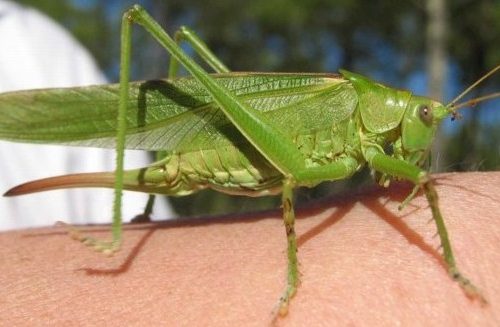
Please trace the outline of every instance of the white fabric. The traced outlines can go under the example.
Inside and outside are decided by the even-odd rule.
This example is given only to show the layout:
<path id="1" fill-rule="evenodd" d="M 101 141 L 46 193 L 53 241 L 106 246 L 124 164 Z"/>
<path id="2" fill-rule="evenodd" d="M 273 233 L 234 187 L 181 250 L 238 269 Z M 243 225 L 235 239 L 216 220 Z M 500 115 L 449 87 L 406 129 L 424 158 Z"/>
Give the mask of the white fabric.
<path id="1" fill-rule="evenodd" d="M 105 79 L 86 50 L 81 47 L 67 32 L 37 11 L 23 7 L 4 0 L 0 0 L 0 92 L 24 89 L 71 86 L 105 83 Z M 60 220 L 76 224 L 110 222 L 113 190 L 104 189 L 74 189 L 51 191 L 17 197 L 0 197 L 0 230 L 50 225 Z M 0 193 L 18 184 L 35 179 L 74 172 L 114 170 L 114 153 L 110 150 L 2 142 L 0 144 Z M 123 212 L 124 220 L 128 220 L 143 211 L 147 198 L 146 194 L 125 192 Z M 125 160 L 128 167 L 143 167 L 148 161 L 146 154 L 141 151 L 128 151 Z M 172 216 L 167 204 L 158 200 L 155 209 L 155 217 L 164 218 Z"/>

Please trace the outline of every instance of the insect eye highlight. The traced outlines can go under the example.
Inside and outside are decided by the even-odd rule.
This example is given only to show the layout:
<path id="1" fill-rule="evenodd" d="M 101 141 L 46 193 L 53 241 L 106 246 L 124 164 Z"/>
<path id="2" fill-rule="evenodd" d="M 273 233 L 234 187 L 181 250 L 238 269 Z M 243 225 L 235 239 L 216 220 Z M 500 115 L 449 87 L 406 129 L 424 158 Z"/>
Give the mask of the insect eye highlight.
<path id="1" fill-rule="evenodd" d="M 432 109 L 430 106 L 426 105 L 421 105 L 419 108 L 419 115 L 421 120 L 428 125 L 432 124 L 433 118 Z"/>

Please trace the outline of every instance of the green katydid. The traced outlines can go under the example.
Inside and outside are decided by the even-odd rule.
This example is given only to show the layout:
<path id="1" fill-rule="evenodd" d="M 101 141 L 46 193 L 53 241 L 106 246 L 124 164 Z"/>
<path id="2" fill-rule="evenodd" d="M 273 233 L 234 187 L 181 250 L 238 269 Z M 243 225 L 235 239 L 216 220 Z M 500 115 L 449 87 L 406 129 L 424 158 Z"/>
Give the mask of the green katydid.
<path id="1" fill-rule="evenodd" d="M 456 104 L 470 89 L 500 68 L 496 67 L 448 105 L 384 86 L 355 73 L 341 70 L 341 75 L 295 73 L 231 73 L 193 32 L 181 27 L 174 40 L 137 4 L 125 13 L 122 20 L 122 35 L 120 81 L 119 85 L 111 85 L 15 92 L 0 95 L 0 138 L 14 141 L 67 144 L 117 148 L 116 172 L 79 174 L 49 178 L 20 185 L 6 192 L 8 196 L 66 187 L 109 187 L 115 189 L 113 220 L 113 239 L 109 242 L 78 236 L 81 241 L 106 253 L 111 253 L 119 249 L 121 241 L 121 195 L 123 189 L 159 194 L 181 196 L 207 188 L 231 194 L 258 196 L 281 193 L 288 246 L 288 276 L 286 289 L 280 300 L 280 313 L 286 313 L 289 301 L 296 291 L 298 284 L 297 246 L 294 226 L 293 189 L 300 186 L 313 187 L 321 182 L 348 178 L 366 165 L 382 175 L 381 183 L 393 178 L 409 180 L 416 185 L 406 202 L 421 188 L 425 192 L 436 224 L 449 274 L 467 293 L 484 301 L 479 291 L 458 270 L 430 176 L 422 167 L 427 158 L 436 129 L 440 122 L 451 114 L 454 118 L 457 109 L 471 103 Z M 142 25 L 171 54 L 172 59 L 167 80 L 129 83 L 131 27 L 134 22 Z M 127 171 L 123 170 L 124 148 L 161 151 L 160 159 L 146 168 Z M 184 53 L 178 44 L 186 40 L 218 74 L 209 74 Z M 180 64 L 192 75 L 184 78 L 176 77 Z M 500 95 L 496 93 L 473 101 L 480 101 Z M 387 145 L 392 145 L 392 152 L 386 153 Z M 147 209 L 152 206 L 152 197 Z"/>

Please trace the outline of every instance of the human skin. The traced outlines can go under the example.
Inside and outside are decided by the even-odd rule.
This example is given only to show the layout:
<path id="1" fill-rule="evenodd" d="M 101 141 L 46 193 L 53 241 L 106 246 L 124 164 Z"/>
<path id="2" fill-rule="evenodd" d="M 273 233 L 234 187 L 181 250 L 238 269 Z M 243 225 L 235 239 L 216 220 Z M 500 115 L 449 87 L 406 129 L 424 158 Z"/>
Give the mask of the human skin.
<path id="1" fill-rule="evenodd" d="M 458 285 L 449 278 L 438 250 L 439 238 L 433 238 L 435 227 L 424 196 L 419 194 L 401 213 L 396 208 L 412 188 L 408 184 L 397 183 L 388 189 L 377 188 L 360 194 L 325 200 L 296 210 L 301 282 L 297 294 L 291 302 L 288 316 L 273 320 L 273 314 L 285 285 L 286 265 L 286 237 L 279 210 L 263 213 L 125 226 L 123 248 L 110 259 L 68 238 L 65 227 L 54 227 L 0 233 L 0 319 L 4 325 L 98 325 L 115 326 L 130 325 L 261 326 L 271 324 L 293 326 L 425 326 L 500 326 L 500 218 L 500 172 L 435 175 L 440 203 L 459 269 L 481 289 L 489 303 L 485 305 L 467 297 Z M 82 228 L 97 237 L 105 237 L 107 226 Z"/>

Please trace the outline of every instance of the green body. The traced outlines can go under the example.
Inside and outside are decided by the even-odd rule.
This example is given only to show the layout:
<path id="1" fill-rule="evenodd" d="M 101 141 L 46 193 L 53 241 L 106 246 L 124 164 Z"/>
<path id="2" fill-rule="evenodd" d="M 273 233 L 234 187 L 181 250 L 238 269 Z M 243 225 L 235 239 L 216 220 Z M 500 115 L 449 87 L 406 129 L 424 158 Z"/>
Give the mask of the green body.
<path id="1" fill-rule="evenodd" d="M 127 148 L 149 150 L 168 151 L 167 157 L 152 168 L 145 178 L 152 178 L 143 187 L 151 187 L 152 192 L 173 195 L 185 195 L 202 188 L 209 187 L 232 194 L 263 195 L 274 194 L 280 192 L 282 174 L 269 164 L 228 120 L 199 83 L 191 78 L 180 78 L 170 81 L 154 81 L 130 83 L 130 99 L 127 114 Z M 217 81 L 232 91 L 279 126 L 283 133 L 293 139 L 310 164 L 320 164 L 334 160 L 337 156 L 345 154 L 345 148 L 352 144 L 347 130 L 349 125 L 354 124 L 353 116 L 357 101 L 356 93 L 349 82 L 337 75 L 313 74 L 253 74 L 231 73 L 216 76 Z M 66 99 L 67 89 L 22 92 L 0 95 L 0 113 L 16 113 L 0 121 L 0 133 L 2 138 L 20 141 L 60 143 L 113 148 L 115 144 L 117 106 L 119 98 L 117 85 L 71 89 L 72 97 L 71 105 Z M 129 188 L 138 188 L 138 184 L 129 173 L 125 186 Z M 36 113 L 31 110 L 33 101 L 41 104 Z M 21 135 L 20 130 L 27 132 Z"/>
<path id="2" fill-rule="evenodd" d="M 366 164 L 377 173 L 384 185 L 392 178 L 407 179 L 416 185 L 408 200 L 421 188 L 425 192 L 436 224 L 449 274 L 468 294 L 482 299 L 480 292 L 458 271 L 438 203 L 438 197 L 428 173 L 422 169 L 438 124 L 454 110 L 435 101 L 381 85 L 365 77 L 342 70 L 342 75 L 302 74 L 231 73 L 193 32 L 182 27 L 173 39 L 137 4 L 123 15 L 120 84 L 79 88 L 17 92 L 0 95 L 0 139 L 29 142 L 53 143 L 117 148 L 116 172 L 83 174 L 55 177 L 23 184 L 8 191 L 5 195 L 16 195 L 64 187 L 115 187 L 115 200 L 113 210 L 113 240 L 109 242 L 76 235 L 84 243 L 106 253 L 117 251 L 121 243 L 121 199 L 122 189 L 181 196 L 208 187 L 225 193 L 255 196 L 282 193 L 283 219 L 286 231 L 288 264 L 286 289 L 280 300 L 280 313 L 286 313 L 289 301 L 296 291 L 299 279 L 293 198 L 293 189 L 299 186 L 311 187 L 321 182 L 348 178 Z M 172 56 L 168 80 L 129 83 L 131 28 L 133 22 L 142 25 Z M 160 151 L 159 160 L 145 168 L 123 172 L 124 148 Z M 204 60 L 219 74 L 211 75 L 185 54 L 178 44 L 186 40 Z M 191 74 L 191 78 L 175 78 L 180 64 Z M 145 213 L 150 213 L 154 198 L 150 197 Z"/>
<path id="3" fill-rule="evenodd" d="M 283 174 L 267 161 L 223 114 L 203 87 L 194 78 L 178 78 L 171 80 L 163 80 L 131 83 L 127 114 L 126 148 L 165 151 L 167 156 L 146 170 L 129 171 L 125 175 L 125 189 L 180 196 L 208 187 L 225 193 L 257 196 L 281 193 Z M 411 116 L 410 98 L 415 102 L 410 92 L 387 88 L 358 75 L 344 72 L 346 76 L 329 74 L 230 73 L 214 75 L 216 81 L 233 92 L 270 121 L 293 142 L 302 155 L 307 167 L 323 166 L 345 158 L 355 159 L 357 165 L 353 172 L 361 168 L 367 161 L 363 154 L 369 146 L 387 147 L 392 144 L 395 157 L 410 153 L 403 148 L 402 127 Z M 119 96 L 119 85 L 107 85 L 64 89 L 37 90 L 0 94 L 0 137 L 8 140 L 115 148 L 116 119 Z M 63 183 L 60 187 L 103 186 L 114 187 L 110 175 L 101 175 L 105 180 L 94 177 L 94 185 L 89 178 L 86 183 Z M 400 98 L 393 107 L 374 105 L 369 101 L 386 101 L 396 97 Z M 431 129 L 424 141 L 432 138 L 435 129 Z M 322 180 L 303 184 L 310 187 Z M 33 103 L 37 103 L 37 111 L 32 111 Z M 44 186 L 55 188 L 55 182 Z M 423 139 L 418 134 L 415 139 Z"/>

